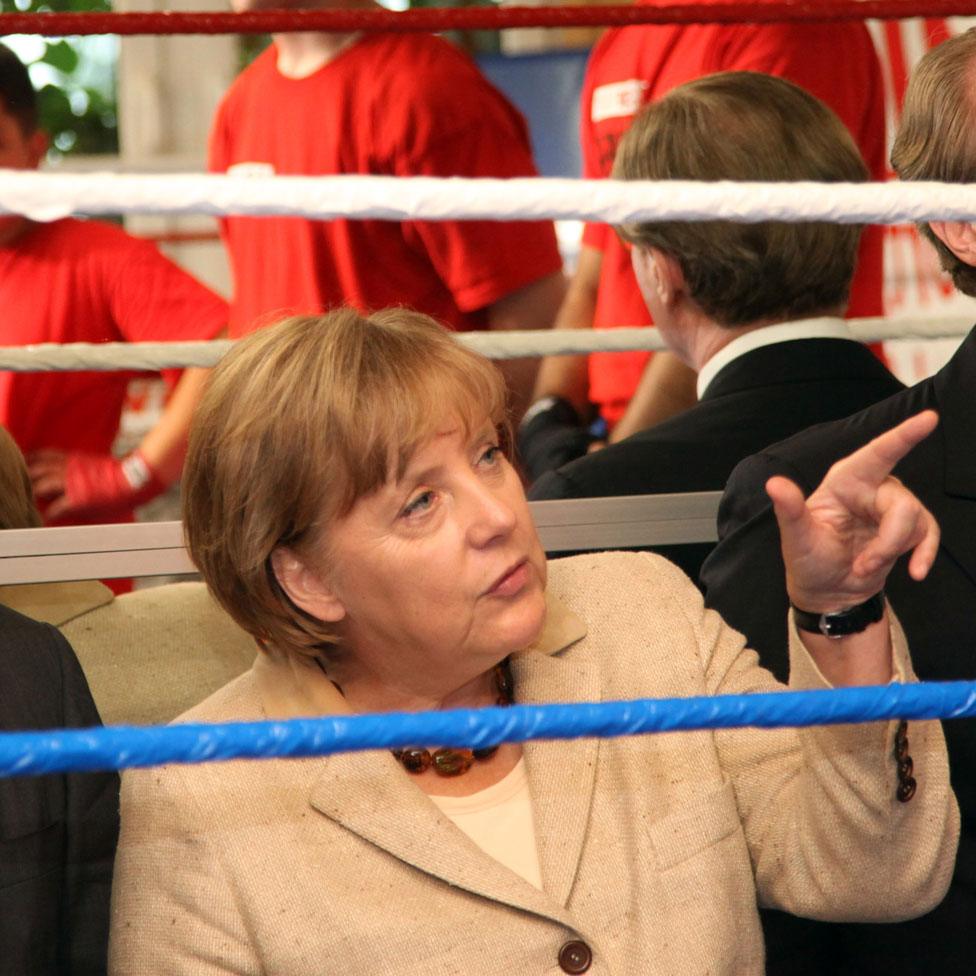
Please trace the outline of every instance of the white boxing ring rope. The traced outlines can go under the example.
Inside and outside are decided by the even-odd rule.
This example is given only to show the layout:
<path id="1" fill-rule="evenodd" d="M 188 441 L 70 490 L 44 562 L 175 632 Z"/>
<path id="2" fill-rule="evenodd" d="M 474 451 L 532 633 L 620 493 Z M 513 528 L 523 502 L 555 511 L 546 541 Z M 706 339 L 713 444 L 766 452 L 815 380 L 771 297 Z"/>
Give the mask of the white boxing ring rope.
<path id="1" fill-rule="evenodd" d="M 321 219 L 362 218 L 393 220 L 488 219 L 492 220 L 579 219 L 617 224 L 651 220 L 807 221 L 885 223 L 939 219 L 976 220 L 976 185 L 928 183 L 779 183 L 581 180 L 542 178 L 491 179 L 361 176 L 256 176 L 90 173 L 81 175 L 0 169 L 0 213 L 17 213 L 36 220 L 53 220 L 72 213 L 90 215 L 130 213 L 288 215 Z M 38 345 L 0 349 L 0 368 L 16 371 L 150 369 L 213 365 L 229 347 L 228 341 L 175 343 Z M 459 338 L 492 359 L 611 351 L 658 350 L 664 347 L 655 330 L 629 329 L 464 334 Z M 851 322 L 855 337 L 866 342 L 905 339 L 960 338 L 972 324 L 961 318 L 867 319 Z"/>
<path id="2" fill-rule="evenodd" d="M 466 219 L 503 221 L 549 219 L 577 219 L 618 224 L 641 221 L 763 221 L 897 224 L 940 219 L 976 222 L 976 185 L 934 183 L 790 183 L 581 180 L 558 178 L 487 179 L 366 176 L 265 176 L 90 173 L 78 174 L 0 170 L 0 213 L 16 213 L 38 220 L 51 220 L 71 214 L 220 214 L 301 216 L 317 219 L 449 220 Z"/>
<path id="3" fill-rule="evenodd" d="M 125 343 L 52 343 L 0 348 L 0 369 L 21 372 L 87 370 L 97 371 L 132 370 L 156 371 L 167 368 L 212 367 L 230 348 L 234 340 Z M 594 330 L 537 330 L 457 333 L 456 339 L 488 358 L 497 359 L 643 350 L 658 351 L 666 347 L 657 331 L 646 327 Z M 854 336 L 863 343 L 895 340 L 962 339 L 972 326 L 972 318 L 948 317 L 886 319 L 881 317 L 848 320 Z"/>

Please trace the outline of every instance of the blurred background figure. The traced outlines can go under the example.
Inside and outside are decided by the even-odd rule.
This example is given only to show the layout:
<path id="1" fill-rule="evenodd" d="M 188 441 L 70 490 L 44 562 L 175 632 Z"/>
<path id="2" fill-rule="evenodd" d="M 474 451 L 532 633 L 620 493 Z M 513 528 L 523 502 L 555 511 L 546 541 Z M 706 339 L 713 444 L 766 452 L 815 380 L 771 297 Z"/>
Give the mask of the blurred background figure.
<path id="1" fill-rule="evenodd" d="M 282 33 L 234 82 L 217 111 L 210 142 L 210 169 L 231 174 L 303 175 L 364 173 L 393 176 L 515 177 L 536 175 L 525 119 L 460 50 L 441 38 L 417 33 L 305 33 Z M 453 329 L 548 329 L 565 291 L 562 264 L 551 222 L 442 221 L 310 220 L 299 218 L 228 217 L 221 224 L 233 271 L 232 335 L 242 335 L 281 313 L 315 313 L 345 303 L 365 311 L 395 305 L 417 308 Z M 519 417 L 531 395 L 537 359 L 502 363 Z M 372 9 L 371 0 L 300 0 L 301 9 Z M 279 5 L 273 0 L 234 0 L 235 11 Z"/>
<path id="2" fill-rule="evenodd" d="M 227 326 L 226 302 L 160 254 L 154 244 L 131 237 L 112 224 L 68 218 L 41 224 L 16 215 L 0 216 L 0 305 L 5 310 L 0 327 L 0 344 L 213 339 Z M 122 459 L 112 453 L 131 372 L 0 373 L 0 418 L 28 459 L 35 496 L 49 525 L 132 521 L 134 508 L 150 500 L 178 478 L 184 453 L 187 426 L 207 371 L 192 369 L 169 376 L 176 383 L 162 415 L 138 445 Z M 48 138 L 38 125 L 36 96 L 25 68 L 10 50 L 0 45 L 0 166 L 17 169 L 35 169 L 44 157 Z"/>

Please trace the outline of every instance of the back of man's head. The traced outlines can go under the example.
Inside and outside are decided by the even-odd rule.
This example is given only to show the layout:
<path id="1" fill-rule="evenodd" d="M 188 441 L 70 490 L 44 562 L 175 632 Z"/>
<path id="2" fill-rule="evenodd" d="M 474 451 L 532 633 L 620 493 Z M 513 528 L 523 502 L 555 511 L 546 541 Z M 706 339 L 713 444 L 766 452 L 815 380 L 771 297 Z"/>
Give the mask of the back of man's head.
<path id="1" fill-rule="evenodd" d="M 869 179 L 868 170 L 845 126 L 827 106 L 791 82 L 752 72 L 722 72 L 680 86 L 639 114 L 618 147 L 613 176 L 624 180 L 691 180 L 864 182 Z M 731 327 L 768 320 L 781 321 L 837 312 L 847 304 L 861 230 L 859 226 L 822 223 L 787 224 L 783 223 L 673 222 L 630 224 L 617 229 L 634 246 L 658 248 L 679 262 L 691 297 L 714 322 Z"/>
<path id="2" fill-rule="evenodd" d="M 30 135 L 37 129 L 38 121 L 37 99 L 27 69 L 10 49 L 0 43 L 0 104 L 4 110 L 16 120 L 25 135 Z"/>
<path id="3" fill-rule="evenodd" d="M 894 143 L 891 156 L 892 166 L 901 179 L 967 183 L 976 181 L 976 93 L 972 90 L 976 80 L 976 27 L 945 42 L 927 53 L 912 72 L 905 96 L 901 124 Z M 921 228 L 936 247 L 944 269 L 950 273 L 957 288 L 964 293 L 976 296 L 976 268 L 962 261 L 933 233 L 927 224 Z"/>

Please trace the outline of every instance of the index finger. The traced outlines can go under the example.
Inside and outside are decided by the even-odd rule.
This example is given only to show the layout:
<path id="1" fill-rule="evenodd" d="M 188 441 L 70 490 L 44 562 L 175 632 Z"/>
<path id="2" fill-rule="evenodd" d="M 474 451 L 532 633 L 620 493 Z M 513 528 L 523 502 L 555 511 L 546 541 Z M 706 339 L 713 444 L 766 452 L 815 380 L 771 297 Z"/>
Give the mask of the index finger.
<path id="1" fill-rule="evenodd" d="M 938 423 L 938 414 L 933 410 L 927 409 L 909 418 L 875 438 L 840 462 L 850 473 L 872 480 L 882 479 L 890 473 L 901 459 L 934 430 Z"/>

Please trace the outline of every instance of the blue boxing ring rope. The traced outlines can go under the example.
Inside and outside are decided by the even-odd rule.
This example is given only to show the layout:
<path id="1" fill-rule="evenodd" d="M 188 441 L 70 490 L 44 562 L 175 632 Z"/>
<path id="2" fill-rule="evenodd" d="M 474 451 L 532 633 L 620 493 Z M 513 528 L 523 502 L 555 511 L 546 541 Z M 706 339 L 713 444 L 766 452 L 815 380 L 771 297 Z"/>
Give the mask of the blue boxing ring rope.
<path id="1" fill-rule="evenodd" d="M 535 739 L 565 739 L 743 727 L 776 728 L 900 719 L 944 719 L 976 716 L 976 681 L 961 681 L 703 697 L 463 709 L 421 713 L 389 713 L 241 723 L 136 727 L 125 726 L 85 729 L 0 733 L 0 777 L 146 767 L 171 763 L 197 763 L 245 758 L 258 759 L 324 756 L 332 753 L 408 746 L 420 742 L 439 742 L 470 749 Z"/>

